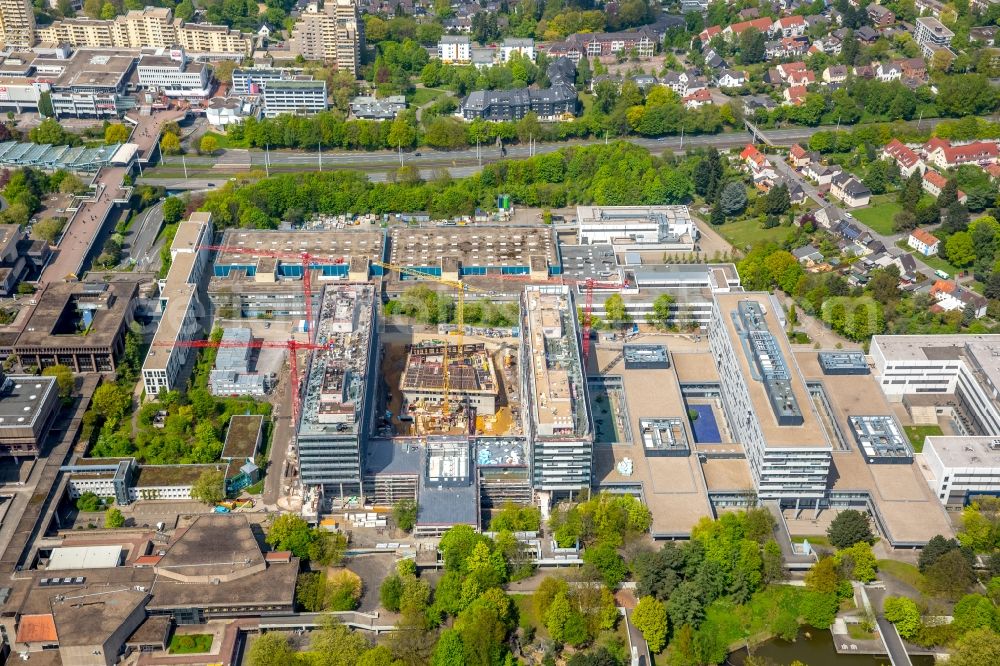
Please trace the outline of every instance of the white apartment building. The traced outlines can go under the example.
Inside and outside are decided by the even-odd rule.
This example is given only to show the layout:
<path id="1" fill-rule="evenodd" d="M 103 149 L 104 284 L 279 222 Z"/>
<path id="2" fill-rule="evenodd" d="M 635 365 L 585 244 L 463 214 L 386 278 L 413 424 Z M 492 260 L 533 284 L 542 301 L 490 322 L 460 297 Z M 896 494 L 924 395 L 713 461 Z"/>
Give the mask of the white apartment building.
<path id="1" fill-rule="evenodd" d="M 359 5 L 353 0 L 327 0 L 321 10 L 316 3 L 309 4 L 300 16 L 293 29 L 289 45 L 292 55 L 300 55 L 307 60 L 321 60 L 333 63 L 338 70 L 351 72 L 357 77 L 360 67 L 361 53 L 364 49 L 364 24 L 361 19 Z"/>
<path id="2" fill-rule="evenodd" d="M 213 233 L 210 213 L 194 213 L 187 221 L 180 224 L 171 247 L 171 264 L 166 280 L 160 285 L 160 305 L 161 317 L 152 343 L 143 364 L 142 375 L 146 394 L 150 397 L 156 396 L 161 390 L 170 391 L 176 388 L 179 374 L 194 352 L 193 348 L 175 344 L 196 339 L 204 332 L 205 309 L 198 294 L 198 287 L 208 269 L 210 252 L 204 248 L 211 244 Z"/>
<path id="3" fill-rule="evenodd" d="M 943 48 L 949 48 L 955 34 L 936 18 L 928 16 L 916 18 L 916 25 L 914 39 L 921 47 L 924 57 L 931 57 L 936 49 Z"/>
<path id="4" fill-rule="evenodd" d="M 799 369 L 791 353 L 785 333 L 772 309 L 768 293 L 733 293 L 715 295 L 712 321 L 708 331 L 710 347 L 720 378 L 723 405 L 735 440 L 743 444 L 756 490 L 760 499 L 784 499 L 818 505 L 826 495 L 832 449 Z"/>
<path id="5" fill-rule="evenodd" d="M 29 0 L 0 0 L 0 37 L 2 37 L 4 47 L 30 48 L 35 42 L 35 34 L 36 26 L 33 5 Z"/>
<path id="6" fill-rule="evenodd" d="M 169 8 L 147 7 L 141 10 L 132 10 L 111 20 L 80 18 L 59 20 L 37 29 L 37 37 L 40 42 L 92 48 L 115 49 L 168 48 L 180 46 L 190 53 L 195 53 L 211 58 L 241 58 L 252 53 L 253 35 L 237 32 L 226 26 L 189 23 L 174 18 Z"/>
<path id="7" fill-rule="evenodd" d="M 514 54 L 518 54 L 534 62 L 536 59 L 536 51 L 534 39 L 530 38 L 506 38 L 501 44 L 498 53 L 499 62 L 505 63 L 509 61 Z"/>
<path id="8" fill-rule="evenodd" d="M 471 42 L 469 36 L 461 36 L 445 35 L 440 38 L 437 47 L 437 54 L 439 59 L 444 63 L 451 64 L 449 63 L 466 64 L 471 62 Z"/>
<path id="9" fill-rule="evenodd" d="M 146 88 L 160 91 L 170 97 L 190 99 L 206 99 L 211 92 L 211 79 L 207 65 L 188 61 L 182 49 L 172 49 L 168 55 L 161 54 L 141 56 L 137 68 L 139 83 Z"/>

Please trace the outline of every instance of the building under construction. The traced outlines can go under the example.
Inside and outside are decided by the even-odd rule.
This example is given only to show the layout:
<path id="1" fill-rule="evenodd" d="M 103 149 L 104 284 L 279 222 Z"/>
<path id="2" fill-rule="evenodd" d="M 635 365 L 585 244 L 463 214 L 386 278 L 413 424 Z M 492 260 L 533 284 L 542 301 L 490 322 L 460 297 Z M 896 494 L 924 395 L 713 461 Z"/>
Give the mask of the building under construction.
<path id="1" fill-rule="evenodd" d="M 499 390 L 497 374 L 491 357 L 484 343 L 455 345 L 435 341 L 407 346 L 406 364 L 400 379 L 400 388 L 403 398 L 402 418 L 413 420 L 416 435 L 441 434 L 474 434 L 476 415 L 492 417 L 496 413 Z"/>
<path id="2" fill-rule="evenodd" d="M 323 289 L 318 316 L 316 343 L 325 348 L 313 352 L 305 375 L 302 413 L 298 428 L 298 450 L 301 480 L 305 488 L 319 488 L 326 497 L 347 498 L 361 494 L 361 456 L 371 427 L 376 388 L 379 383 L 377 375 L 378 336 L 375 321 L 375 287 L 369 283 L 329 284 Z"/>
<path id="3" fill-rule="evenodd" d="M 312 283 L 318 287 L 313 292 L 313 311 L 317 310 L 321 291 L 320 283 L 336 281 L 363 282 L 369 280 L 369 262 L 382 260 L 384 233 L 378 229 L 299 230 L 293 231 L 229 229 L 224 234 L 217 254 L 207 291 L 216 314 L 225 318 L 248 317 L 303 318 L 306 312 L 303 288 L 303 253 L 315 257 L 310 263 Z"/>

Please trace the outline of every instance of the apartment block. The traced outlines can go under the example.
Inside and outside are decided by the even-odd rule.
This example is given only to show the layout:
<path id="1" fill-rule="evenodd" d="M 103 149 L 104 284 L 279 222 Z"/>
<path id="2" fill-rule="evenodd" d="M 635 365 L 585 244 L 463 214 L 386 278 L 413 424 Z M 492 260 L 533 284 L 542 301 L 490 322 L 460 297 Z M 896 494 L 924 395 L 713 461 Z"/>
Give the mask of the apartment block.
<path id="1" fill-rule="evenodd" d="M 302 115 L 313 114 L 328 109 L 326 80 L 274 80 L 266 83 L 263 87 L 262 95 L 264 114 L 268 118 L 287 113 Z"/>
<path id="2" fill-rule="evenodd" d="M 935 50 L 942 48 L 948 49 L 955 34 L 936 18 L 928 16 L 916 18 L 916 27 L 914 35 L 915 40 L 921 47 L 925 57 L 930 57 Z"/>
<path id="3" fill-rule="evenodd" d="M 453 63 L 466 64 L 471 62 L 471 44 L 470 37 L 466 36 L 443 35 L 440 39 L 437 46 L 437 54 L 439 59 L 444 63 Z"/>
<path id="4" fill-rule="evenodd" d="M 132 10 L 112 20 L 78 18 L 59 20 L 37 30 L 37 39 L 43 43 L 66 44 L 76 47 L 111 49 L 169 48 L 180 46 L 189 52 L 216 58 L 237 58 L 251 54 L 253 45 L 253 35 L 237 32 L 226 26 L 197 23 L 188 23 L 172 17 L 172 10 L 167 8 L 147 7 L 141 10 Z"/>
<path id="5" fill-rule="evenodd" d="M 182 49 L 174 49 L 167 55 L 143 55 L 138 62 L 137 68 L 139 83 L 147 89 L 161 90 L 166 96 L 189 99 L 203 99 L 208 97 L 211 91 L 210 76 L 207 65 L 203 63 L 195 63 L 188 61 Z"/>
<path id="6" fill-rule="evenodd" d="M 338 70 L 351 72 L 357 77 L 360 65 L 361 53 L 364 48 L 364 25 L 360 15 L 360 8 L 354 0 L 327 0 L 321 10 L 316 3 L 310 4 L 300 16 L 293 29 L 289 45 L 292 55 L 300 55 L 307 60 L 320 60 L 333 63 Z"/>
<path id="7" fill-rule="evenodd" d="M 27 0 L 0 0 L 0 33 L 5 47 L 31 47 L 35 42 L 35 31 L 36 27 L 32 3 Z"/>

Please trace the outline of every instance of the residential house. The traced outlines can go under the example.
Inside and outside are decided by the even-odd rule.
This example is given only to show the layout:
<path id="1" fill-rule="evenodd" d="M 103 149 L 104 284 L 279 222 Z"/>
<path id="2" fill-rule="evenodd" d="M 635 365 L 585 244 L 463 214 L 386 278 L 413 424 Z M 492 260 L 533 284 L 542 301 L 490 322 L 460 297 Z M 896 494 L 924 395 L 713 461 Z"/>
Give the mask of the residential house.
<path id="1" fill-rule="evenodd" d="M 704 29 L 704 30 L 699 33 L 698 38 L 703 47 L 707 47 L 713 37 L 723 34 L 722 33 L 722 29 L 720 25 L 716 25 Z"/>
<path id="2" fill-rule="evenodd" d="M 468 36 L 445 35 L 440 38 L 437 48 L 437 54 L 439 59 L 444 63 L 467 63 L 471 62 L 471 42 Z"/>
<path id="3" fill-rule="evenodd" d="M 898 251 L 895 251 L 893 255 L 893 263 L 899 270 L 901 279 L 909 282 L 913 282 L 919 279 L 919 274 L 917 264 L 915 259 L 910 253 Z"/>
<path id="4" fill-rule="evenodd" d="M 945 7 L 945 3 L 941 2 L 941 0 L 915 0 L 914 4 L 918 15 L 929 16 L 939 19 Z"/>
<path id="5" fill-rule="evenodd" d="M 844 172 L 840 166 L 835 164 L 827 166 L 817 161 L 812 161 L 802 168 L 803 175 L 821 186 L 830 184 L 834 176 Z"/>
<path id="6" fill-rule="evenodd" d="M 609 33 L 575 33 L 562 42 L 549 45 L 548 50 L 550 57 L 566 56 L 576 64 L 584 56 L 589 58 L 614 56 L 618 54 L 628 54 L 634 52 L 637 57 L 648 58 L 654 55 L 658 44 L 662 41 L 662 37 L 646 26 L 633 31 Z"/>
<path id="7" fill-rule="evenodd" d="M 931 233 L 923 229 L 918 228 L 913 230 L 907 238 L 907 242 L 908 246 L 925 256 L 932 256 L 937 254 L 940 246 L 940 240 Z"/>
<path id="8" fill-rule="evenodd" d="M 801 85 L 793 85 L 783 90 L 783 97 L 786 104 L 798 106 L 805 102 L 807 91 L 806 87 Z"/>
<path id="9" fill-rule="evenodd" d="M 731 41 L 747 30 L 753 28 L 764 34 L 770 33 L 773 23 L 771 19 L 766 17 L 762 17 L 757 19 L 754 19 L 733 24 L 723 29 L 722 34 L 727 41 Z"/>
<path id="10" fill-rule="evenodd" d="M 854 76 L 857 78 L 866 79 L 870 80 L 875 78 L 875 72 L 874 68 L 869 65 L 864 65 L 860 66 L 854 66 Z"/>
<path id="11" fill-rule="evenodd" d="M 965 288 L 954 281 L 948 280 L 936 280 L 930 291 L 931 297 L 936 301 L 934 306 L 944 311 L 965 311 L 970 308 L 976 319 L 985 316 L 988 303 L 987 299 L 973 291 Z"/>
<path id="12" fill-rule="evenodd" d="M 923 173 L 922 186 L 923 190 L 935 197 L 939 196 L 941 191 L 947 183 L 947 179 L 938 172 L 932 169 L 928 169 Z"/>
<path id="13" fill-rule="evenodd" d="M 847 80 L 848 72 L 846 65 L 835 65 L 829 66 L 822 72 L 822 81 L 827 84 L 834 83 L 842 83 Z"/>
<path id="14" fill-rule="evenodd" d="M 781 82 L 787 85 L 793 85 L 806 86 L 815 83 L 815 74 L 806 67 L 805 63 L 799 61 L 795 62 L 780 64 L 774 68 L 780 78 Z"/>
<path id="15" fill-rule="evenodd" d="M 773 167 L 764 155 L 753 144 L 747 144 L 746 148 L 740 153 L 740 158 L 751 174 L 755 182 L 763 180 L 769 180 L 773 182 L 777 175 Z"/>
<path id="16" fill-rule="evenodd" d="M 759 9 L 755 7 L 742 9 L 738 13 L 738 17 L 742 20 L 748 20 L 757 18 L 761 15 Z"/>
<path id="17" fill-rule="evenodd" d="M 923 58 L 908 58 L 897 61 L 902 69 L 902 76 L 904 80 L 914 80 L 922 83 L 927 81 L 928 75 L 926 63 Z"/>
<path id="18" fill-rule="evenodd" d="M 932 56 L 935 50 L 942 48 L 948 49 L 954 36 L 953 32 L 941 23 L 940 19 L 932 16 L 921 16 L 916 19 L 916 25 L 914 33 L 914 39 L 921 48 L 924 56 L 928 58 Z"/>
<path id="19" fill-rule="evenodd" d="M 828 55 L 835 56 L 840 55 L 842 51 L 842 39 L 832 35 L 828 35 L 819 39 L 815 40 L 810 48 L 810 53 L 822 52 Z"/>
<path id="20" fill-rule="evenodd" d="M 977 141 L 968 144 L 953 146 L 945 144 L 938 144 L 927 156 L 928 161 L 943 169 L 952 168 L 966 164 L 974 164 L 982 167 L 997 162 L 1000 152 L 996 143 L 989 141 Z"/>
<path id="21" fill-rule="evenodd" d="M 879 33 L 869 26 L 862 26 L 854 31 L 854 36 L 861 42 L 867 44 L 873 44 L 879 37 Z"/>
<path id="22" fill-rule="evenodd" d="M 743 102 L 743 110 L 746 115 L 752 117 L 758 109 L 770 112 L 779 106 L 776 101 L 767 95 L 759 94 L 757 95 L 750 95 L 742 98 Z"/>
<path id="23" fill-rule="evenodd" d="M 917 171 L 923 172 L 925 167 L 922 161 L 915 151 L 908 147 L 897 139 L 894 139 L 883 148 L 881 155 L 882 159 L 891 160 L 897 164 L 903 177 L 907 178 Z"/>
<path id="24" fill-rule="evenodd" d="M 718 87 L 723 88 L 739 88 L 746 84 L 747 78 L 746 72 L 727 69 L 724 69 L 716 75 L 716 82 Z"/>
<path id="25" fill-rule="evenodd" d="M 839 199 L 846 205 L 850 207 L 855 207 L 868 205 L 871 196 L 871 192 L 868 187 L 852 175 L 847 173 L 842 173 L 832 177 L 830 191 L 831 195 Z"/>
<path id="26" fill-rule="evenodd" d="M 799 15 L 793 15 L 780 18 L 773 23 L 770 32 L 776 36 L 789 37 L 797 37 L 802 36 L 806 33 L 807 25 L 805 19 Z"/>
<path id="27" fill-rule="evenodd" d="M 801 263 L 809 266 L 823 261 L 824 257 L 820 251 L 814 245 L 806 245 L 806 246 L 792 250 L 792 255 Z"/>
<path id="28" fill-rule="evenodd" d="M 789 149 L 789 161 L 793 167 L 798 168 L 803 167 L 811 161 L 811 154 L 803 148 L 800 144 L 796 143 Z"/>
<path id="29" fill-rule="evenodd" d="M 498 53 L 500 62 L 504 63 L 509 62 L 514 55 L 517 54 L 534 62 L 536 59 L 536 51 L 534 39 L 530 38 L 519 38 L 507 37 L 501 44 Z"/>
<path id="30" fill-rule="evenodd" d="M 713 50 L 709 49 L 705 54 L 705 66 L 713 70 L 718 70 L 728 66 L 726 61 L 718 54 Z"/>
<path id="31" fill-rule="evenodd" d="M 902 67 L 894 62 L 885 63 L 879 62 L 872 65 L 875 72 L 875 78 L 883 83 L 895 81 L 899 81 L 902 77 Z"/>
<path id="32" fill-rule="evenodd" d="M 866 8 L 867 13 L 874 27 L 878 29 L 883 29 L 895 24 L 895 17 L 894 13 L 882 5 L 871 3 Z"/>
<path id="33" fill-rule="evenodd" d="M 707 105 L 712 104 L 712 97 L 710 92 L 706 89 L 702 88 L 686 96 L 682 100 L 685 108 L 692 109 Z"/>
<path id="34" fill-rule="evenodd" d="M 817 224 L 826 229 L 833 230 L 837 228 L 843 220 L 841 211 L 836 206 L 825 206 L 813 214 Z"/>
<path id="35" fill-rule="evenodd" d="M 986 173 L 990 176 L 991 180 L 996 181 L 1000 180 L 1000 164 L 989 164 L 985 169 Z"/>
<path id="36" fill-rule="evenodd" d="M 778 40 L 768 41 L 765 45 L 765 56 L 769 59 L 804 56 L 808 51 L 809 47 L 809 42 L 807 38 L 803 37 L 784 37 Z"/>

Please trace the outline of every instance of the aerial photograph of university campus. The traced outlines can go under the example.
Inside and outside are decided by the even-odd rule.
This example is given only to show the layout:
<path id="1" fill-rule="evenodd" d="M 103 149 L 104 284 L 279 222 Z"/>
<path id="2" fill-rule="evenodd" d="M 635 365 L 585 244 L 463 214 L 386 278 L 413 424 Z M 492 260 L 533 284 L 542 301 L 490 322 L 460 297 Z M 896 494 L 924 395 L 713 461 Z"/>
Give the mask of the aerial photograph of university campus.
<path id="1" fill-rule="evenodd" d="M 0 0 L 0 663 L 34 666 L 856 666 L 1000 666 L 1000 2 L 993 0 L 435 0 Z"/>

